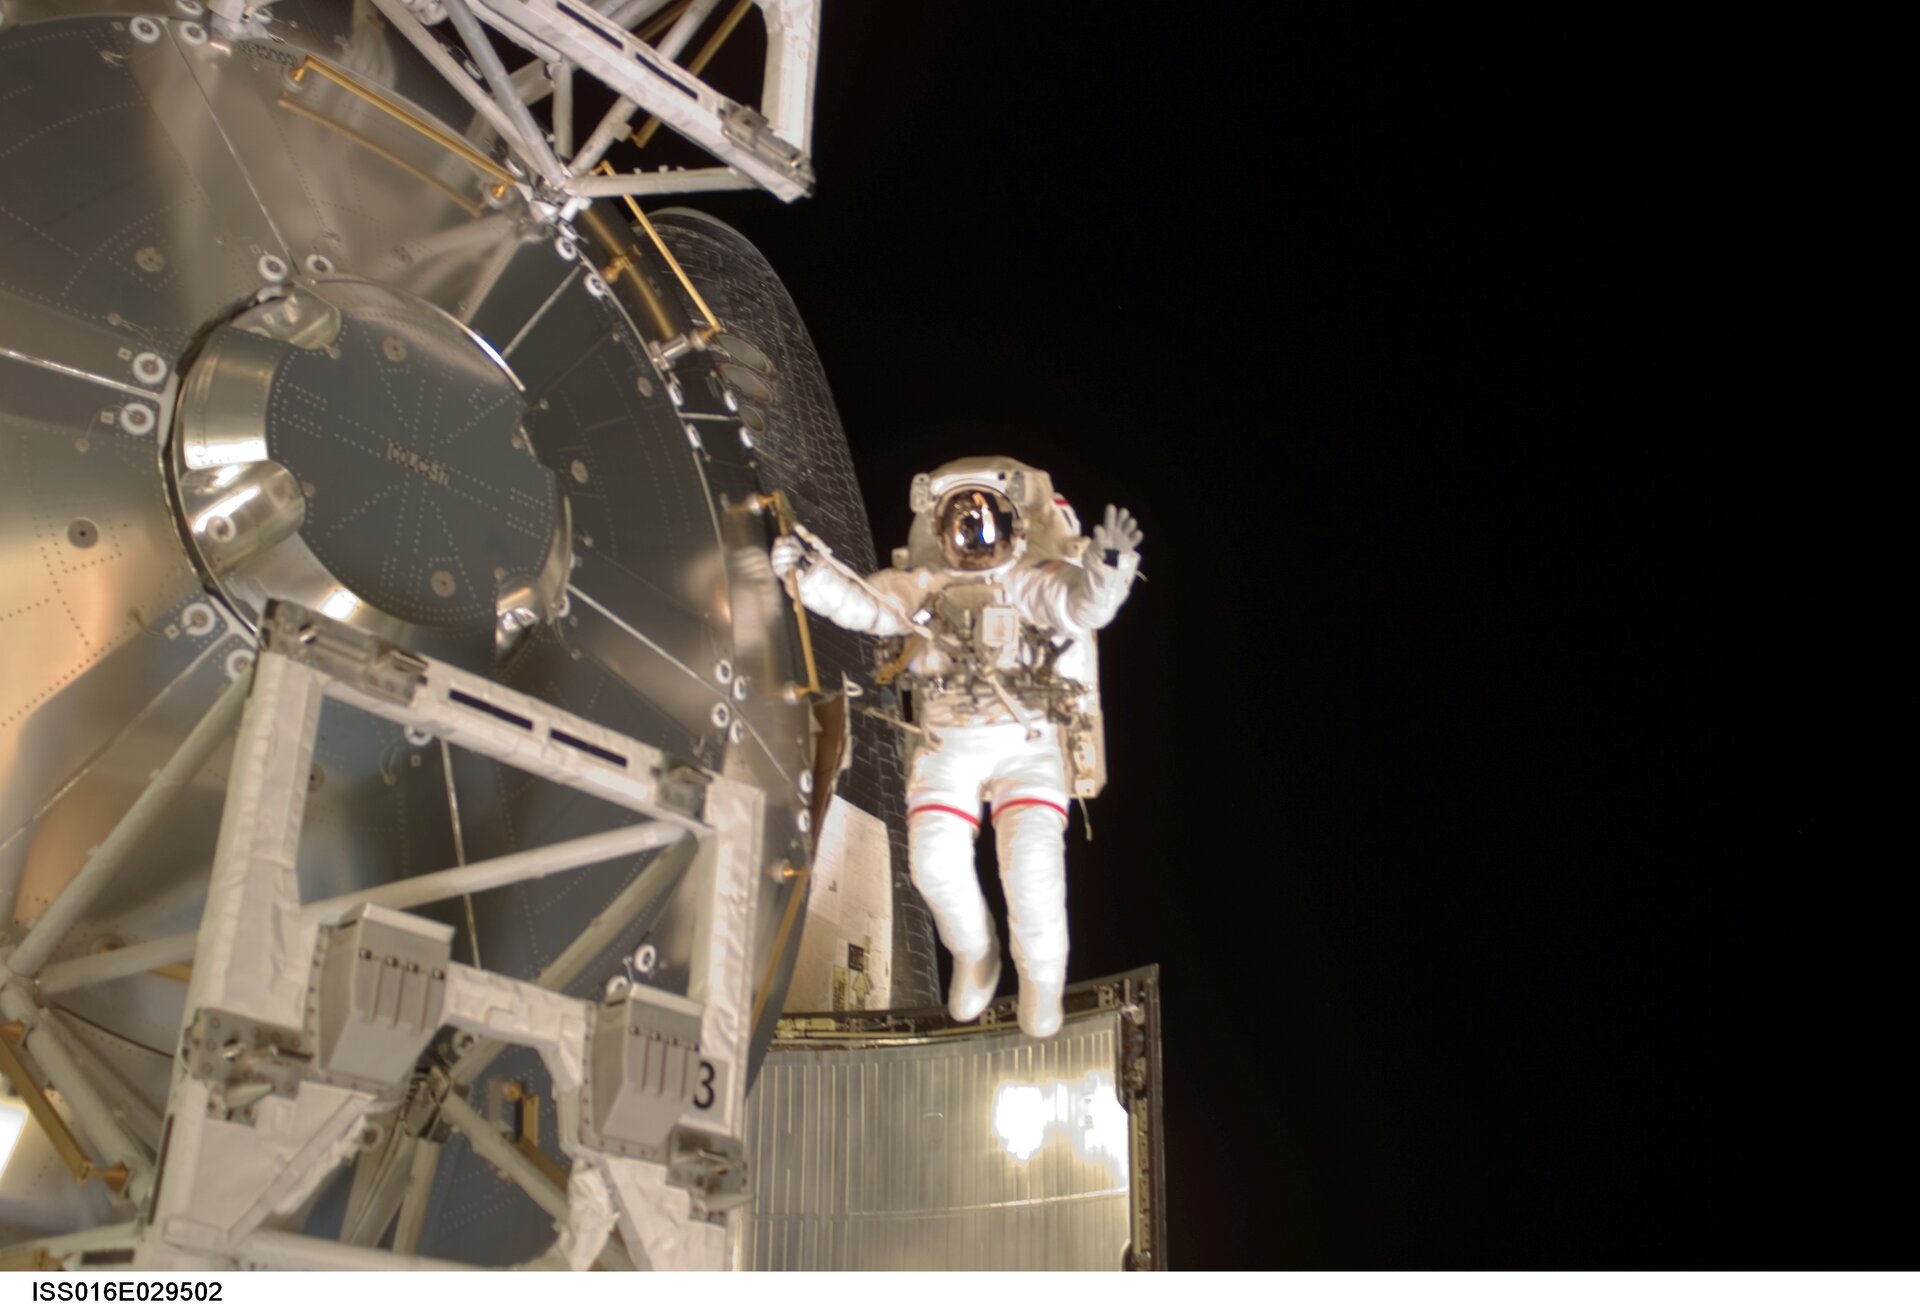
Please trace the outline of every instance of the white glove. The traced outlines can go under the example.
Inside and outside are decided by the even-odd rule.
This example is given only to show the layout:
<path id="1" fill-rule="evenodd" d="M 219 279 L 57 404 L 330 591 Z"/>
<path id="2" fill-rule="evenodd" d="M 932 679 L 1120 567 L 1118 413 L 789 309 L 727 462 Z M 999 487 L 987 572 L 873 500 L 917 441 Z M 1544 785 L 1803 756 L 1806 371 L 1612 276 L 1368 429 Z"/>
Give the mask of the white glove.
<path id="1" fill-rule="evenodd" d="M 784 580 L 799 564 L 805 556 L 805 548 L 798 538 L 790 534 L 778 536 L 770 548 L 770 560 L 775 576 Z"/>
<path id="2" fill-rule="evenodd" d="M 1092 537 L 1096 550 L 1110 556 L 1102 560 L 1111 565 L 1116 561 L 1115 555 L 1136 554 L 1144 536 L 1134 519 L 1126 510 L 1110 505 L 1106 509 L 1104 521 L 1094 527 Z"/>

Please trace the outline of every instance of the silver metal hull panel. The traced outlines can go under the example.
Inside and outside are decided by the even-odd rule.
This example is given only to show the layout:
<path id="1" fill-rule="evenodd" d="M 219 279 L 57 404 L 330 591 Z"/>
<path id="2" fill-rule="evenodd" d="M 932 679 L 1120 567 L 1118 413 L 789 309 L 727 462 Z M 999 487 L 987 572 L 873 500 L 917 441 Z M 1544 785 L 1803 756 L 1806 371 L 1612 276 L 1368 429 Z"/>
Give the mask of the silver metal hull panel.
<path id="1" fill-rule="evenodd" d="M 111 418 L 125 394 L 48 368 L 0 356 L 0 545 L 0 761 L 9 779 L 0 792 L 0 894 L 23 888 L 26 829 L 90 761 L 98 757 L 224 633 L 181 546 L 166 502 L 155 437 L 127 433 Z M 37 884 L 17 910 L 24 920 L 35 917 L 55 884 Z M 198 602 L 205 612 L 195 633 L 187 630 L 184 610 Z M 140 772 L 125 775 L 127 803 L 146 777 Z"/>
<path id="2" fill-rule="evenodd" d="M 731 751 L 783 793 L 774 845 L 804 860 L 792 785 L 806 762 L 804 714 L 776 698 L 793 676 L 791 638 L 777 598 L 736 605 L 713 499 L 723 486 L 741 501 L 760 487 L 748 461 L 697 451 L 646 352 L 636 299 L 588 290 L 586 270 L 614 257 L 577 234 L 574 246 L 515 194 L 496 201 L 470 164 L 332 83 L 289 84 L 305 42 L 386 92 L 444 102 L 445 93 L 377 23 L 341 28 L 338 6 L 284 6 L 271 41 L 223 42 L 169 18 L 145 41 L 122 19 L 14 20 L 0 41 L 0 79 L 23 105 L 0 126 L 0 151 L 13 171 L 0 236 L 0 311 L 0 411 L 5 421 L 4 604 L 9 630 L 0 749 L 10 763 L 0 802 L 1 867 L 18 879 L 43 833 L 25 826 L 102 755 L 120 737 L 213 639 L 164 634 L 202 589 L 177 521 L 162 455 L 179 373 L 192 368 L 198 341 L 269 281 L 262 261 L 280 259 L 286 273 L 360 277 L 418 298 L 463 322 L 503 358 L 525 388 L 527 435 L 568 494 L 578 566 L 571 615 L 533 633 L 493 674 L 708 764 L 723 765 Z M 445 781 L 433 752 L 395 740 L 362 740 L 328 763 L 306 858 L 329 891 L 392 879 L 442 855 L 411 828 L 449 830 Z M 422 485 L 374 503 L 396 480 L 358 476 L 349 457 L 322 478 L 301 468 L 313 554 L 335 570 L 362 521 L 401 568 L 425 567 L 407 549 L 432 550 L 440 517 Z M 485 856 L 594 819 L 534 780 L 473 767 L 468 856 Z M 739 635 L 768 653 L 744 703 L 715 671 L 733 660 Z M 290 413 L 308 429 L 350 419 L 343 394 L 310 396 Z M 114 414 L 129 402 L 153 409 L 144 437 L 131 436 Z M 151 353 L 165 366 L 163 382 L 139 383 L 129 360 Z M 395 438 L 432 439 L 433 416 L 411 413 Z M 652 282 L 671 280 L 658 258 L 627 248 Z M 60 883 L 49 880 L 16 907 L 25 921 Z M 78 521 L 98 526 L 85 554 L 66 537 Z M 117 814 L 94 794 L 95 838 Z M 741 730 L 716 723 L 716 705 L 746 719 Z M 265 576 L 268 593 L 289 589 L 286 569 Z M 139 650 L 88 675 L 136 636 Z M 741 612 L 778 629 L 739 628 Z"/>

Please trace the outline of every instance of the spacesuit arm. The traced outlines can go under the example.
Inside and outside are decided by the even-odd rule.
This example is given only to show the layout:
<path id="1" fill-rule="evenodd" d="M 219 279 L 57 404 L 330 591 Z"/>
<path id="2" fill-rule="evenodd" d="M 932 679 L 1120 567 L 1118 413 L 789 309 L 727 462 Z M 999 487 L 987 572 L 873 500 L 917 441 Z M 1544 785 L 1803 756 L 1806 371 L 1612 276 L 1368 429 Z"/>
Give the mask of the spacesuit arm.
<path id="1" fill-rule="evenodd" d="M 911 574 L 895 569 L 885 569 L 866 577 L 867 585 L 898 602 L 899 612 L 883 604 L 829 566 L 817 565 L 800 570 L 799 595 L 807 608 L 846 630 L 884 637 L 904 635 L 911 629 L 900 613 L 910 614 L 919 606 L 923 588 Z"/>
<path id="2" fill-rule="evenodd" d="M 1139 563 L 1138 553 L 1120 553 L 1113 564 L 1107 564 L 1098 552 L 1090 550 L 1080 565 L 1064 560 L 1050 560 L 1026 572 L 1016 590 L 1023 617 L 1036 625 L 1066 635 L 1081 635 L 1105 628 L 1113 619 L 1129 594 Z"/>

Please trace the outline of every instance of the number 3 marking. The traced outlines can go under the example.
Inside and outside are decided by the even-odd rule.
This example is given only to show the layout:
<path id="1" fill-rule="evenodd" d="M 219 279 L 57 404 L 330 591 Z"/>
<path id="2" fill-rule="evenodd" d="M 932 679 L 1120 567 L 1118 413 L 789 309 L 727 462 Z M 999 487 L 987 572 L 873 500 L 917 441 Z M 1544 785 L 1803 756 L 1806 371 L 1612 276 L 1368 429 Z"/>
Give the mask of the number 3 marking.
<path id="1" fill-rule="evenodd" d="M 700 1063 L 702 1079 L 693 1104 L 696 1110 L 704 1111 L 712 1107 L 716 1099 L 715 1084 L 716 1068 L 714 1064 L 703 1059 Z"/>

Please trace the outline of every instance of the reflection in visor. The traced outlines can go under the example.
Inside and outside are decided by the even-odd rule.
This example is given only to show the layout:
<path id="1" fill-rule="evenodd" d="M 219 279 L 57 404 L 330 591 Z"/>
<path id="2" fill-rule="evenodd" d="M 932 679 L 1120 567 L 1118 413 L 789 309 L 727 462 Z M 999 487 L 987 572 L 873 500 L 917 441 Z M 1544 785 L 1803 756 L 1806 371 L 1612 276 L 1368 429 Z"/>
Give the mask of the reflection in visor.
<path id="1" fill-rule="evenodd" d="M 989 570 L 1010 559 L 1014 550 L 1014 515 L 1011 503 L 997 491 L 980 488 L 969 488 L 952 492 L 941 503 L 937 512 L 937 533 L 943 554 L 950 566 L 963 571 Z"/>

